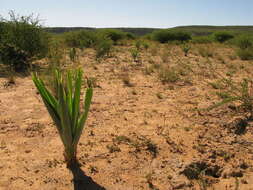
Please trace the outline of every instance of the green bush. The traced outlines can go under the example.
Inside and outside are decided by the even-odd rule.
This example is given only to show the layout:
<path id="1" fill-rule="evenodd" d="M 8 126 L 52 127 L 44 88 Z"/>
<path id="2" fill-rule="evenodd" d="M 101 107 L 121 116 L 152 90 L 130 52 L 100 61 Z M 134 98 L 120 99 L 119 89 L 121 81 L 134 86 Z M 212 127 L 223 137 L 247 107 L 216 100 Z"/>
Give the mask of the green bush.
<path id="1" fill-rule="evenodd" d="M 110 53 L 113 45 L 113 41 L 109 39 L 105 38 L 102 38 L 98 40 L 95 47 L 96 53 L 96 57 L 99 58 L 107 56 L 109 56 Z"/>
<path id="2" fill-rule="evenodd" d="M 174 31 L 168 30 L 162 29 L 164 30 L 159 30 L 152 33 L 152 39 L 156 41 L 159 41 L 161 43 L 166 43 L 172 41 L 178 41 L 182 42 L 191 40 L 191 35 L 188 33 L 181 31 Z"/>
<path id="3" fill-rule="evenodd" d="M 130 49 L 130 51 L 131 55 L 134 60 L 134 61 L 138 62 L 139 54 L 139 50 L 137 48 L 134 48 Z"/>
<path id="4" fill-rule="evenodd" d="M 78 30 L 80 31 L 74 31 L 65 33 L 63 38 L 65 39 L 65 42 L 68 47 L 75 48 L 79 48 L 81 49 L 86 48 L 93 47 L 97 39 L 96 38 L 96 34 L 94 32 L 90 31 L 82 30 Z"/>
<path id="5" fill-rule="evenodd" d="M 246 49 L 240 49 L 237 51 L 237 55 L 243 60 L 253 60 L 253 48 L 248 48 Z"/>
<path id="6" fill-rule="evenodd" d="M 143 41 L 143 44 L 142 44 L 145 50 L 147 50 L 150 46 L 148 42 L 147 41 Z"/>
<path id="7" fill-rule="evenodd" d="M 135 39 L 136 37 L 133 33 L 127 32 L 126 34 L 126 38 L 129 39 Z"/>
<path id="8" fill-rule="evenodd" d="M 223 43 L 235 37 L 234 36 L 234 35 L 229 32 L 222 31 L 224 32 L 215 32 L 213 35 L 215 40 L 221 43 Z"/>
<path id="9" fill-rule="evenodd" d="M 236 40 L 236 45 L 241 49 L 245 49 L 252 48 L 253 46 L 253 38 L 250 36 L 246 35 L 243 35 L 239 36 Z"/>
<path id="10" fill-rule="evenodd" d="M 97 35 L 101 36 L 105 38 L 107 38 L 113 41 L 115 45 L 119 40 L 121 40 L 126 39 L 127 35 L 125 32 L 119 30 L 113 29 L 101 29 L 103 30 L 99 30 Z"/>
<path id="11" fill-rule="evenodd" d="M 0 45 L 0 62 L 4 63 L 2 64 L 7 64 L 13 69 L 16 71 L 24 71 L 27 67 L 28 59 L 28 55 L 24 51 L 20 49 L 15 46 L 8 44 L 4 44 L 6 45 Z"/>
<path id="12" fill-rule="evenodd" d="M 5 19 L 1 19 L 0 30 L 0 41 L 1 47 L 0 45 L 1 59 L 2 63 L 9 65 L 15 69 L 16 71 L 20 71 L 24 69 L 34 60 L 39 59 L 47 55 L 48 47 L 49 35 L 45 32 L 43 30 L 39 23 L 38 19 L 31 16 L 24 16 L 20 17 L 15 15 L 15 13 L 11 11 L 9 14 L 10 18 L 9 20 Z"/>

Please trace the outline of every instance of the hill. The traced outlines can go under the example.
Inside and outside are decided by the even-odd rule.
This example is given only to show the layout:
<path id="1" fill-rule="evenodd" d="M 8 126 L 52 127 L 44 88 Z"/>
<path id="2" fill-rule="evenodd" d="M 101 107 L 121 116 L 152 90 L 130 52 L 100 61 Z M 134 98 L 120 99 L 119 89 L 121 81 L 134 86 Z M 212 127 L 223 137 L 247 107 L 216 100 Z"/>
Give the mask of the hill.
<path id="1" fill-rule="evenodd" d="M 217 31 L 229 31 L 237 33 L 246 33 L 253 34 L 253 26 L 217 26 L 199 25 L 195 25 L 191 26 L 180 26 L 172 28 L 168 28 L 168 29 L 175 30 L 179 30 L 189 32 L 196 36 L 207 35 Z M 47 26 L 46 31 L 53 33 L 59 34 L 65 32 L 79 30 L 97 30 L 101 28 L 81 27 L 48 27 Z M 155 30 L 159 30 L 161 28 L 112 28 L 121 30 L 125 32 L 130 32 L 138 36 L 146 35 L 147 34 L 151 33 Z"/>
<path id="2" fill-rule="evenodd" d="M 100 29 L 106 29 L 104 28 L 99 28 L 83 27 L 48 27 L 44 29 L 49 32 L 58 34 L 71 31 L 80 30 L 95 30 L 93 31 Z M 115 29 L 121 30 L 125 32 L 130 32 L 138 36 L 141 36 L 146 34 L 151 33 L 155 30 L 158 30 L 154 28 L 112 28 Z"/>

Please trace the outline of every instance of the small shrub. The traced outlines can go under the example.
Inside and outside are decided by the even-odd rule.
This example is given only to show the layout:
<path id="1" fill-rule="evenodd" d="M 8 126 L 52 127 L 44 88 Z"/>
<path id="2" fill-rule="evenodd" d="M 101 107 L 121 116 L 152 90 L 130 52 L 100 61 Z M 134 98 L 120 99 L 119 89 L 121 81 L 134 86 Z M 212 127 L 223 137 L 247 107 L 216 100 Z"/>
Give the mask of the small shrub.
<path id="1" fill-rule="evenodd" d="M 105 38 L 104 40 L 103 38 L 99 40 L 98 41 L 95 47 L 96 53 L 96 58 L 100 58 L 102 57 L 109 56 L 110 53 L 112 49 L 113 43 L 113 41 L 109 39 Z"/>
<path id="2" fill-rule="evenodd" d="M 189 51 L 190 51 L 191 47 L 189 44 L 183 44 L 181 47 L 181 48 L 183 51 L 185 55 L 186 56 L 187 56 Z"/>
<path id="3" fill-rule="evenodd" d="M 253 48 L 249 48 L 245 49 L 241 49 L 237 50 L 237 54 L 241 59 L 242 60 L 253 60 Z"/>
<path id="4" fill-rule="evenodd" d="M 132 33 L 129 32 L 125 33 L 127 39 L 132 39 L 132 40 L 136 38 L 136 36 Z"/>
<path id="5" fill-rule="evenodd" d="M 141 40 L 137 40 L 136 42 L 135 40 L 135 46 L 137 50 L 140 50 L 142 45 L 142 41 Z"/>
<path id="6" fill-rule="evenodd" d="M 75 62 L 77 59 L 77 53 L 76 48 L 71 48 L 69 52 L 69 57 L 72 62 Z"/>
<path id="7" fill-rule="evenodd" d="M 228 32 L 224 32 L 226 31 L 222 32 L 215 32 L 213 35 L 215 40 L 221 43 L 223 43 L 235 37 L 234 36 L 234 35 Z"/>
<path id="8" fill-rule="evenodd" d="M 118 41 L 122 40 L 127 38 L 127 34 L 124 32 L 120 30 L 112 29 L 101 29 L 103 30 L 99 30 L 97 35 L 102 36 L 104 38 L 106 38 L 112 40 L 114 44 L 117 44 Z M 129 33 L 128 36 L 129 38 Z"/>
<path id="9" fill-rule="evenodd" d="M 150 46 L 148 42 L 147 41 L 143 41 L 143 46 L 146 51 Z"/>
<path id="10" fill-rule="evenodd" d="M 253 46 L 253 41 L 252 37 L 246 35 L 242 35 L 236 39 L 236 43 L 239 48 L 243 50 L 246 49 L 252 48 Z"/>
<path id="11" fill-rule="evenodd" d="M 163 68 L 161 69 L 160 69 L 159 73 L 159 77 L 162 82 L 165 83 L 173 83 L 179 80 L 180 78 L 179 74 L 177 73 L 175 69 L 171 68 Z"/>
<path id="12" fill-rule="evenodd" d="M 137 61 L 138 63 L 139 55 L 139 50 L 137 48 L 133 48 L 131 49 L 130 50 L 131 55 L 136 63 Z"/>
<path id="13" fill-rule="evenodd" d="M 240 102 L 242 107 L 246 112 L 250 113 L 250 118 L 252 118 L 253 116 L 253 81 L 248 79 L 244 79 L 239 83 L 234 82 L 231 78 L 227 79 L 228 78 L 224 78 L 220 81 L 222 81 L 225 87 L 226 86 L 228 87 L 219 93 L 220 97 L 221 97 L 224 99 L 220 102 L 219 102 L 208 108 L 209 110 L 235 101 L 239 101 Z"/>
<path id="14" fill-rule="evenodd" d="M 253 38 L 250 36 L 246 35 L 242 35 L 240 36 L 236 39 L 234 43 L 240 48 L 237 51 L 237 55 L 243 60 L 252 60 L 253 58 Z"/>

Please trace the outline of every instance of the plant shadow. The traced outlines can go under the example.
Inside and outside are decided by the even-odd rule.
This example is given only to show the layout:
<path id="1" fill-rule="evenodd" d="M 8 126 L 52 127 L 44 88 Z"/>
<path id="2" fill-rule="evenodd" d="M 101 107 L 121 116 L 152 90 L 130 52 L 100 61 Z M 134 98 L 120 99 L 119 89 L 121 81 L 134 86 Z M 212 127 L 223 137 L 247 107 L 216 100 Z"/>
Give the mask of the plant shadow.
<path id="1" fill-rule="evenodd" d="M 69 168 L 73 175 L 73 178 L 74 190 L 106 190 L 106 189 L 95 182 L 93 181 L 91 177 L 85 175 L 84 171 L 81 169 L 79 164 L 75 164 L 70 167 Z"/>

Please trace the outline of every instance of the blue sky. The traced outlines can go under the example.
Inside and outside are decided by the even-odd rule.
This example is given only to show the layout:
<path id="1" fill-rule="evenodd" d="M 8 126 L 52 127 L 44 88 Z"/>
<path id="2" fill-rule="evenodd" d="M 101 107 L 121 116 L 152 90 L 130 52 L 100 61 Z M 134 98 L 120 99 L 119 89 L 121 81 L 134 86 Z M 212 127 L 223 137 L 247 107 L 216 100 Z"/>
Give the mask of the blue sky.
<path id="1" fill-rule="evenodd" d="M 0 0 L 0 15 L 6 17 L 10 9 L 22 15 L 28 15 L 32 13 L 39 14 L 45 26 L 67 26 L 100 27 L 147 27 L 166 28 L 184 25 L 253 25 L 253 0 L 71 0 L 4 0 Z"/>

